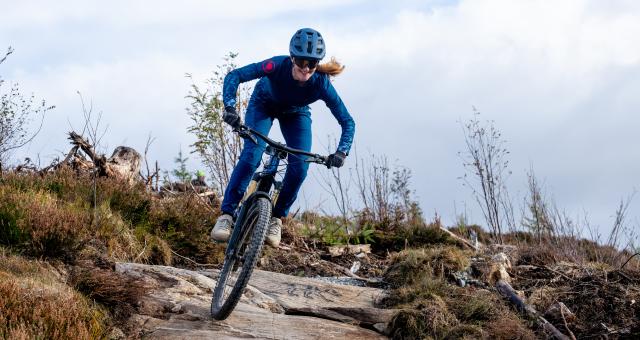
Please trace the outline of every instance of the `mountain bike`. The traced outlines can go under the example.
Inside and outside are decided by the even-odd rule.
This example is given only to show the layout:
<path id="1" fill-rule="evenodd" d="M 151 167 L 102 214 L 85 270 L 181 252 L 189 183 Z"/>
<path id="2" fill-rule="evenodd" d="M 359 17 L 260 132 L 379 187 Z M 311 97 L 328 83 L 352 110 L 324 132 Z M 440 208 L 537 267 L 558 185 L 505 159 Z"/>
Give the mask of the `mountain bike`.
<path id="1" fill-rule="evenodd" d="M 225 254 L 225 259 L 214 290 L 211 305 L 211 316 L 217 320 L 223 320 L 227 318 L 239 301 L 253 271 L 255 265 L 260 256 L 271 218 L 272 206 L 277 198 L 278 189 L 281 184 L 275 177 L 278 172 L 280 161 L 286 159 L 288 154 L 306 156 L 305 162 L 321 164 L 328 166 L 328 157 L 288 147 L 281 143 L 271 140 L 266 136 L 244 125 L 242 125 L 234 130 L 242 137 L 257 144 L 256 136 L 264 141 L 267 145 L 265 152 L 270 157 L 262 170 L 255 173 L 236 214 L 233 230 L 230 236 Z"/>

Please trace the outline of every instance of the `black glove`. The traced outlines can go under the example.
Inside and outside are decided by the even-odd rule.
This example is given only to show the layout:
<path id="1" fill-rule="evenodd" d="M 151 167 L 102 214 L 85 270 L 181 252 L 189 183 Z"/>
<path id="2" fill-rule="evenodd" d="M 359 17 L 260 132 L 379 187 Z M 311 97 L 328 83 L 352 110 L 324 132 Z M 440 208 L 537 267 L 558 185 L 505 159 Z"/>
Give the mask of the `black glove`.
<path id="1" fill-rule="evenodd" d="M 346 154 L 340 151 L 336 151 L 336 152 L 328 156 L 327 162 L 327 166 L 328 168 L 333 167 L 339 168 L 343 166 L 346 156 Z"/>
<path id="2" fill-rule="evenodd" d="M 229 106 L 227 106 L 223 115 L 223 120 L 232 127 L 236 129 L 239 125 L 240 127 L 241 121 L 240 117 L 236 112 L 235 107 Z"/>

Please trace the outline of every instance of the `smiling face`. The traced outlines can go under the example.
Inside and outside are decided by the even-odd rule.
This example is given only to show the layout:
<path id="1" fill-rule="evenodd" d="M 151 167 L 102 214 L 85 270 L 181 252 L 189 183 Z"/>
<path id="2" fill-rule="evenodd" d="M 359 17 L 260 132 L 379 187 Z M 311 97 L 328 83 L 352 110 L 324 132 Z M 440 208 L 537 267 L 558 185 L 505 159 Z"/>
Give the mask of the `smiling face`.
<path id="1" fill-rule="evenodd" d="M 292 75 L 294 79 L 300 82 L 305 82 L 309 80 L 314 73 L 316 69 L 316 65 L 312 68 L 309 67 L 308 63 L 304 64 L 304 67 L 300 67 L 294 60 L 294 58 L 292 58 L 293 66 L 292 71 Z"/>

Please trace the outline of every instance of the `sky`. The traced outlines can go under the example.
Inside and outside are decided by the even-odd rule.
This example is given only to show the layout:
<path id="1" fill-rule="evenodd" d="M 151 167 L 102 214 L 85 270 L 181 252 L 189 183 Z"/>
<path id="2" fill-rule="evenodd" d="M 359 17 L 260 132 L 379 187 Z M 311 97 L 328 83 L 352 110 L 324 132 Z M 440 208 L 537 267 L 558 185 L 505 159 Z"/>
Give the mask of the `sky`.
<path id="1" fill-rule="evenodd" d="M 506 182 L 518 211 L 527 189 L 527 171 L 533 168 L 547 195 L 567 214 L 577 220 L 586 220 L 606 235 L 611 227 L 618 204 L 640 188 L 640 151 L 636 138 L 640 123 L 640 43 L 640 2 L 583 0 L 544 1 L 482 0 L 365 1 L 355 0 L 305 2 L 289 1 L 78 1 L 4 1 L 0 15 L 0 51 L 10 46 L 16 51 L 0 67 L 0 75 L 7 81 L 19 83 L 21 89 L 56 106 L 45 118 L 43 130 L 32 143 L 14 154 L 16 161 L 28 156 L 45 164 L 70 149 L 65 133 L 82 129 L 83 115 L 79 92 L 96 113 L 102 113 L 102 126 L 107 129 L 101 143 L 108 154 L 118 145 L 127 145 L 143 152 L 149 133 L 155 138 L 147 156 L 164 168 L 173 169 L 173 159 L 181 148 L 187 154 L 194 139 L 187 131 L 190 121 L 186 114 L 189 74 L 202 87 L 228 51 L 238 52 L 237 63 L 242 65 L 288 53 L 289 38 L 300 27 L 314 27 L 325 36 L 328 56 L 334 56 L 347 67 L 333 83 L 357 123 L 355 143 L 359 156 L 386 155 L 393 164 L 410 168 L 415 196 L 428 218 L 437 213 L 446 224 L 453 224 L 459 214 L 466 214 L 469 222 L 485 224 L 470 191 L 459 178 L 466 173 L 458 153 L 465 150 L 461 123 L 470 119 L 477 108 L 481 120 L 492 120 L 504 139 L 511 173 Z M 340 127 L 322 102 L 312 104 L 314 150 L 325 154 L 327 135 L 339 136 Z M 298 204 L 303 209 L 320 207 L 331 211 L 331 200 L 317 184 L 319 166 L 304 184 Z M 628 227 L 640 229 L 640 196 L 633 199 L 626 214 Z M 192 169 L 202 168 L 196 155 L 189 156 Z M 355 164 L 350 155 L 344 171 Z"/>

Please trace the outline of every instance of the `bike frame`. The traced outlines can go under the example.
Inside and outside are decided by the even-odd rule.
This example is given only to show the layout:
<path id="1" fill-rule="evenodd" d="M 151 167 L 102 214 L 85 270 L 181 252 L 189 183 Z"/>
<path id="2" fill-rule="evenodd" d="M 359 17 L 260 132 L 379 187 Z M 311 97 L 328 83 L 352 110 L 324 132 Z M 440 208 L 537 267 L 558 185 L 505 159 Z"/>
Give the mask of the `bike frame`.
<path id="1" fill-rule="evenodd" d="M 225 257 L 231 257 L 235 256 L 242 245 L 247 235 L 247 230 L 242 230 L 242 226 L 248 210 L 252 205 L 254 200 L 259 197 L 264 197 L 268 199 L 271 204 L 273 204 L 270 193 L 273 186 L 277 187 L 279 182 L 275 181 L 275 175 L 277 174 L 281 159 L 286 158 L 288 152 L 274 147 L 269 146 L 265 151 L 270 157 L 263 170 L 254 174 L 253 179 L 257 184 L 254 192 L 247 191 L 248 196 L 243 201 L 240 209 L 236 216 L 236 220 L 232 234 L 228 243 L 229 245 L 225 253 Z M 239 237 L 241 242 L 236 242 Z"/>

